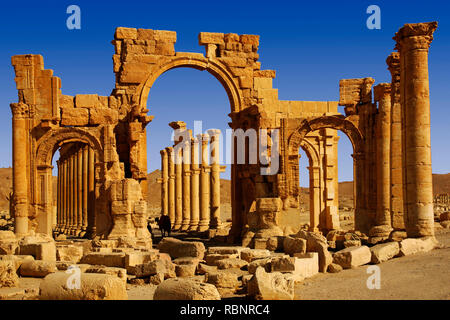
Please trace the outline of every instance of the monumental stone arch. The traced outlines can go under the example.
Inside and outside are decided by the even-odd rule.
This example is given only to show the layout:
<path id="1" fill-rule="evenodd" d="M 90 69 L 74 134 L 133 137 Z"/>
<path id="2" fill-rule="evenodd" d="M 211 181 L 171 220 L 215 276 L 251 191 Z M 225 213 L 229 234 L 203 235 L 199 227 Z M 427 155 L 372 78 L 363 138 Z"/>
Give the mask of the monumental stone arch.
<path id="1" fill-rule="evenodd" d="M 229 96 L 231 129 L 256 130 L 258 141 L 268 140 L 268 147 L 259 149 L 257 162 L 234 163 L 231 168 L 232 186 L 232 230 L 223 230 L 220 218 L 220 166 L 217 152 L 208 155 L 202 144 L 218 145 L 217 132 L 208 132 L 208 136 L 191 137 L 181 145 L 201 146 L 202 165 L 182 163 L 182 170 L 169 160 L 179 142 L 162 150 L 162 214 L 172 214 L 175 207 L 183 211 L 181 224 L 189 231 L 214 231 L 209 234 L 227 235 L 230 242 L 262 248 L 275 236 L 290 234 L 299 230 L 298 150 L 303 147 L 310 159 L 310 194 L 312 206 L 309 231 L 325 233 L 339 228 L 337 160 L 337 130 L 344 132 L 353 144 L 356 229 L 367 234 L 374 243 L 388 238 L 391 232 L 405 230 L 410 238 L 434 235 L 430 137 L 430 111 L 427 54 L 438 23 L 405 24 L 395 35 L 395 50 L 386 61 L 392 77 L 392 82 L 375 85 L 372 77 L 340 80 L 340 101 L 287 101 L 278 99 L 278 89 L 272 87 L 275 70 L 262 70 L 258 55 L 259 36 L 200 32 L 198 39 L 200 45 L 205 47 L 205 53 L 175 52 L 176 32 L 118 27 L 114 36 L 113 70 L 115 74 L 115 85 L 109 97 L 90 94 L 64 95 L 61 90 L 61 80 L 44 67 L 43 56 L 31 54 L 12 56 L 19 102 L 11 104 L 13 128 L 13 202 L 16 234 L 25 235 L 31 231 L 102 239 L 135 238 L 137 243 L 150 244 L 151 239 L 146 227 L 149 214 L 147 210 L 147 126 L 154 118 L 148 114 L 147 101 L 153 82 L 163 73 L 174 68 L 187 67 L 208 71 L 220 81 Z M 61 155 L 58 163 L 57 206 L 52 206 L 50 185 L 53 155 L 57 149 Z M 172 128 L 188 130 L 182 119 L 173 119 Z M 244 137 L 241 142 L 248 151 L 251 143 Z M 183 197 L 183 202 L 173 200 L 174 192 Z M 338 113 L 338 105 L 346 107 L 344 114 Z M 185 172 L 181 189 L 180 172 Z M 234 152 L 239 142 L 235 136 Z M 195 152 L 191 152 L 193 158 L 200 156 Z"/>

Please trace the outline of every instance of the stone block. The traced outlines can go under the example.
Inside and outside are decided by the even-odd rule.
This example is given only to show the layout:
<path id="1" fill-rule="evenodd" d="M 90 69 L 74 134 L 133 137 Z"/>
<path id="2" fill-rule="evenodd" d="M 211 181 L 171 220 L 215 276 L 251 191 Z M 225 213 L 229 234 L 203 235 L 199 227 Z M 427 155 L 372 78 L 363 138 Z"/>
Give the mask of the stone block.
<path id="1" fill-rule="evenodd" d="M 345 269 L 353 268 L 369 263 L 371 260 L 371 253 L 370 249 L 366 246 L 362 246 L 358 247 L 351 247 L 341 250 L 337 252 L 333 255 L 333 263 L 339 264 Z"/>
<path id="2" fill-rule="evenodd" d="M 175 265 L 170 261 L 163 259 L 159 259 L 161 260 L 156 260 L 140 265 L 130 268 L 127 270 L 129 274 L 135 275 L 138 277 L 147 277 L 155 274 L 160 273 L 164 274 L 166 279 L 168 278 L 172 278 L 176 276 L 175 269 Z"/>
<path id="3" fill-rule="evenodd" d="M 332 273 L 337 273 L 342 271 L 343 269 L 340 265 L 333 263 L 331 263 L 328 267 L 327 272 Z"/>
<path id="4" fill-rule="evenodd" d="M 217 266 L 217 262 L 224 259 L 230 259 L 237 258 L 240 256 L 237 254 L 207 254 L 204 259 L 207 265 L 213 266 Z"/>
<path id="5" fill-rule="evenodd" d="M 181 265 L 175 265 L 175 272 L 177 277 L 191 277 L 195 275 L 196 269 L 196 265 L 194 264 L 183 264 Z"/>
<path id="6" fill-rule="evenodd" d="M 70 262 L 75 264 L 80 262 L 80 261 L 83 256 L 83 248 L 79 246 L 71 245 L 58 245 L 56 248 L 56 260 L 59 261 L 63 261 Z"/>
<path id="7" fill-rule="evenodd" d="M 57 272 L 58 270 L 56 263 L 56 261 L 34 260 L 28 260 L 23 262 L 19 270 L 20 276 L 29 277 L 42 278 L 48 275 L 48 274 Z"/>
<path id="8" fill-rule="evenodd" d="M 46 276 L 40 285 L 40 300 L 127 300 L 128 296 L 126 290 L 126 285 L 123 280 L 117 277 L 106 274 L 82 273 L 80 279 L 80 284 L 79 288 L 68 288 L 68 279 L 72 275 L 64 272 L 58 272 Z"/>
<path id="9" fill-rule="evenodd" d="M 156 41 L 172 43 L 175 43 L 177 39 L 177 35 L 175 31 L 159 30 L 154 30 L 154 38 Z"/>
<path id="10" fill-rule="evenodd" d="M 66 126 L 85 126 L 89 124 L 89 110 L 85 108 L 61 108 L 62 112 L 61 121 L 61 125 Z"/>
<path id="11" fill-rule="evenodd" d="M 283 242 L 283 251 L 288 254 L 292 256 L 296 253 L 304 253 L 306 252 L 307 244 L 307 240 L 300 238 L 294 238 L 289 236 L 285 236 Z"/>
<path id="12" fill-rule="evenodd" d="M 378 264 L 386 261 L 393 258 L 398 255 L 400 251 L 400 247 L 398 242 L 388 242 L 390 243 L 379 244 L 374 246 L 370 248 L 371 254 L 371 263 Z"/>
<path id="13" fill-rule="evenodd" d="M 226 259 L 218 260 L 216 263 L 218 269 L 224 269 L 239 268 L 239 269 L 248 265 L 248 262 L 244 260 L 236 258 L 230 258 Z"/>
<path id="14" fill-rule="evenodd" d="M 208 254 L 237 254 L 239 255 L 241 251 L 245 249 L 244 247 L 236 246 L 232 246 L 228 247 L 209 247 L 207 251 Z"/>
<path id="15" fill-rule="evenodd" d="M 132 28 L 118 27 L 115 32 L 115 39 L 137 39 L 137 37 L 138 33 L 136 28 Z"/>
<path id="16" fill-rule="evenodd" d="M 313 276 L 319 273 L 319 257 L 317 252 L 311 252 L 307 253 L 294 253 L 295 261 L 295 274 L 297 274 L 304 278 L 308 278 Z"/>
<path id="17" fill-rule="evenodd" d="M 241 251 L 241 259 L 246 261 L 250 263 L 251 262 L 258 259 L 262 259 L 270 257 L 270 251 L 266 249 L 248 249 L 248 248 Z"/>
<path id="18" fill-rule="evenodd" d="M 286 279 L 281 272 L 268 273 L 261 267 L 259 267 L 253 276 L 249 282 L 248 280 L 247 291 L 248 295 L 253 298 L 259 300 L 293 300 L 294 296 L 294 281 Z"/>
<path id="19" fill-rule="evenodd" d="M 126 269 L 122 268 L 113 267 L 97 266 L 91 266 L 87 268 L 86 268 L 84 272 L 87 273 L 106 274 L 118 277 L 120 279 L 126 283 L 127 281 L 127 274 Z"/>
<path id="20" fill-rule="evenodd" d="M 165 277 L 163 273 L 157 273 L 159 274 L 151 275 L 149 278 L 149 284 L 156 285 L 158 285 L 162 283 L 165 279 Z"/>
<path id="21" fill-rule="evenodd" d="M 174 279 L 170 279 L 163 282 L 156 288 L 153 299 L 156 300 L 220 300 L 221 298 L 219 293 L 217 289 L 214 285 L 201 282 L 184 278 L 176 278 Z"/>
<path id="22" fill-rule="evenodd" d="M 258 35 L 252 35 L 242 34 L 244 35 L 240 35 L 240 42 L 243 44 L 250 44 L 253 46 L 258 47 L 259 45 L 259 40 L 260 36 Z"/>
<path id="23" fill-rule="evenodd" d="M 237 290 L 241 283 L 238 279 L 238 275 L 233 273 L 225 272 L 217 272 L 215 273 L 208 273 L 206 276 L 206 282 L 214 285 L 218 290 L 221 295 L 229 294 L 233 293 Z"/>
<path id="24" fill-rule="evenodd" d="M 74 100 L 76 109 L 77 108 L 95 108 L 99 106 L 100 105 L 99 100 L 99 96 L 96 94 L 79 94 L 77 95 L 76 95 Z"/>
<path id="25" fill-rule="evenodd" d="M 224 45 L 225 43 L 224 39 L 225 35 L 222 33 L 216 33 L 204 32 L 200 32 L 198 39 L 199 41 L 199 45 L 215 44 Z"/>
<path id="26" fill-rule="evenodd" d="M 294 236 L 297 238 L 307 239 L 307 245 L 306 252 L 317 252 L 319 255 L 319 272 L 326 272 L 329 264 L 333 263 L 333 258 L 331 254 L 328 250 L 328 246 L 327 239 L 323 236 L 317 233 L 301 230 Z"/>
<path id="27" fill-rule="evenodd" d="M 247 268 L 249 273 L 252 274 L 254 274 L 255 273 L 257 268 L 259 267 L 263 267 L 267 273 L 271 271 L 271 262 L 272 258 L 265 258 L 263 259 L 259 259 L 255 260 L 250 263 L 249 263 Z"/>
<path id="28" fill-rule="evenodd" d="M 148 262 L 150 262 L 154 260 L 159 259 L 163 256 L 167 256 L 164 254 L 159 254 L 158 250 L 154 250 L 150 251 L 144 251 L 146 252 L 139 251 L 135 251 L 129 252 L 125 254 L 125 268 L 133 267 L 134 266 L 144 264 Z M 170 256 L 168 259 L 170 260 Z"/>
<path id="29" fill-rule="evenodd" d="M 89 124 L 91 125 L 108 124 L 114 124 L 118 122 L 118 114 L 117 110 L 109 108 L 103 108 L 100 107 L 96 108 L 91 108 L 89 112 L 90 115 L 89 120 Z"/>
<path id="30" fill-rule="evenodd" d="M 114 267 L 125 268 L 125 259 L 126 253 L 106 253 L 92 252 L 84 255 L 80 262 L 83 264 L 98 265 L 102 265 L 110 267 Z"/>
<path id="31" fill-rule="evenodd" d="M 142 40 L 154 40 L 155 38 L 155 34 L 154 30 L 150 29 L 137 29 L 137 39 Z"/>
<path id="32" fill-rule="evenodd" d="M 201 263 L 198 264 L 196 272 L 199 273 L 197 274 L 203 275 L 207 273 L 217 272 L 218 269 L 217 266 L 211 266 Z"/>
<path id="33" fill-rule="evenodd" d="M 15 265 L 16 271 L 18 271 L 21 265 L 26 261 L 34 260 L 34 257 L 30 255 L 0 255 L 0 261 L 13 261 Z"/>
<path id="34" fill-rule="evenodd" d="M 54 241 L 50 242 L 40 242 L 36 243 L 20 242 L 19 244 L 20 248 L 19 249 L 20 255 L 31 255 L 37 260 L 56 261 L 56 247 Z"/>
<path id="35" fill-rule="evenodd" d="M 161 251 L 159 252 L 167 253 L 174 259 L 182 257 L 193 257 L 203 259 L 205 251 L 205 247 L 202 242 L 190 241 L 183 241 L 170 237 L 166 237 L 158 244 L 157 248 Z"/>
<path id="36" fill-rule="evenodd" d="M 14 262 L 15 261 L 1 260 L 0 261 L 0 288 L 3 287 L 17 287 L 19 284 L 19 278 L 16 272 L 16 266 Z"/>
<path id="37" fill-rule="evenodd" d="M 400 249 L 399 256 L 405 256 L 418 253 L 431 251 L 431 250 L 435 248 L 437 244 L 437 242 L 434 238 L 430 237 L 431 238 L 417 238 L 419 239 L 409 238 L 405 239 L 400 242 Z"/>

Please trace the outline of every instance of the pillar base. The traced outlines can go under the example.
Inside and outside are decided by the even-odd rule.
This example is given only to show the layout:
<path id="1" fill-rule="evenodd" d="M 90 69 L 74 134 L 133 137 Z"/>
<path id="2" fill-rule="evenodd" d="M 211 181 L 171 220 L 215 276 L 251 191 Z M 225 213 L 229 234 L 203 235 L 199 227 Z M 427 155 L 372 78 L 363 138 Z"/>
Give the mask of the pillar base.
<path id="1" fill-rule="evenodd" d="M 188 232 L 194 232 L 198 231 L 199 227 L 198 225 L 198 221 L 191 223 L 188 229 Z"/>
<path id="2" fill-rule="evenodd" d="M 180 230 L 181 231 L 188 231 L 189 227 L 189 223 L 185 224 L 182 224 Z"/>
<path id="3" fill-rule="evenodd" d="M 181 226 L 180 224 L 176 224 L 172 227 L 172 231 L 176 231 L 180 230 Z"/>
<path id="4" fill-rule="evenodd" d="M 209 228 L 209 221 L 205 221 L 204 223 L 200 222 L 200 223 L 197 229 L 198 232 L 203 232 L 208 230 Z"/>

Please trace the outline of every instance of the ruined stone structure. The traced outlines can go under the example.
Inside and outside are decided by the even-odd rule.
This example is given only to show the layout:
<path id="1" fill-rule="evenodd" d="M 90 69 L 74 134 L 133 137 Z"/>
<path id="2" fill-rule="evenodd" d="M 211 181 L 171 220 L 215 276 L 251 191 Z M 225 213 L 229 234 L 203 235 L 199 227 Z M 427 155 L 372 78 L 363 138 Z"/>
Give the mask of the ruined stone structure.
<path id="1" fill-rule="evenodd" d="M 272 153 L 258 159 L 257 163 L 233 164 L 231 168 L 232 190 L 232 227 L 229 238 L 233 241 L 244 239 L 251 245 L 263 243 L 265 238 L 280 233 L 298 215 L 299 199 L 298 149 L 303 147 L 309 159 L 311 209 L 310 230 L 326 232 L 339 228 L 337 196 L 337 130 L 344 132 L 353 144 L 355 217 L 356 229 L 368 234 L 375 242 L 386 238 L 392 230 L 406 230 L 410 238 L 433 235 L 433 203 L 431 179 L 430 112 L 427 54 L 437 23 L 406 24 L 395 36 L 397 52 L 390 55 L 387 61 L 393 82 L 375 86 L 372 78 L 340 80 L 340 102 L 280 101 L 277 90 L 271 85 L 276 71 L 261 69 L 258 52 L 259 36 L 200 32 L 198 44 L 205 46 L 206 54 L 175 52 L 176 32 L 117 27 L 114 39 L 113 67 L 116 77 L 115 87 L 110 96 L 84 95 L 68 96 L 61 93 L 61 80 L 44 68 L 43 59 L 40 55 L 12 56 L 20 102 L 11 104 L 13 116 L 13 184 L 17 234 L 27 234 L 31 229 L 50 234 L 52 230 L 78 236 L 98 236 L 111 239 L 124 236 L 145 240 L 148 236 L 145 228 L 147 187 L 147 140 L 146 127 L 152 119 L 147 108 L 147 101 L 152 85 L 161 74 L 174 68 L 187 67 L 208 71 L 222 84 L 228 95 L 230 103 L 230 127 L 235 130 L 255 129 L 258 133 L 258 140 L 267 138 L 278 150 L 279 169 L 273 174 L 263 174 L 273 162 Z M 188 230 L 220 227 L 220 199 L 218 195 L 220 167 L 215 153 L 210 166 L 203 148 L 201 167 L 170 161 L 176 145 L 162 150 L 162 208 L 172 219 L 175 229 Z M 52 156 L 60 149 L 57 221 L 53 226 L 51 199 Z M 207 143 L 207 136 L 201 136 L 185 141 L 188 150 L 193 145 Z M 180 159 L 200 156 L 195 152 L 188 151 L 174 157 Z M 345 106 L 345 114 L 339 114 L 337 105 Z M 268 129 L 268 137 L 262 136 L 260 129 Z M 174 122 L 172 128 L 181 126 L 181 122 Z M 211 143 L 217 143 L 212 132 Z"/>

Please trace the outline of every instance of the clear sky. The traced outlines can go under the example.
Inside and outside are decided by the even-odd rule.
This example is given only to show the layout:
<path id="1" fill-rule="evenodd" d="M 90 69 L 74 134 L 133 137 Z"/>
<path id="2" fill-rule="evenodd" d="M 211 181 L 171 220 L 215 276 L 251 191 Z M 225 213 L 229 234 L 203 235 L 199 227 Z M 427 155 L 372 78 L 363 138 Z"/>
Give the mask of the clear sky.
<path id="1" fill-rule="evenodd" d="M 430 50 L 431 125 L 433 173 L 450 173 L 449 122 L 450 60 L 450 1 L 363 1 L 359 0 L 337 1 L 152 1 L 76 1 L 19 1 L 3 2 L 0 12 L 0 129 L 1 139 L 0 167 L 8 167 L 12 164 L 10 103 L 18 101 L 13 69 L 10 62 L 11 55 L 31 53 L 43 55 L 46 68 L 54 69 L 54 75 L 62 78 L 62 94 L 96 93 L 108 96 L 114 87 L 114 74 L 112 70 L 112 56 L 114 49 L 110 42 L 113 38 L 115 28 L 119 26 L 177 31 L 176 51 L 205 52 L 198 44 L 198 33 L 202 31 L 261 35 L 259 51 L 262 69 L 274 69 L 278 72 L 273 86 L 279 89 L 279 98 L 283 100 L 306 100 L 337 101 L 339 97 L 339 80 L 345 78 L 373 77 L 377 83 L 391 81 L 384 59 L 394 50 L 393 34 L 405 23 L 439 21 L 439 26 Z M 183 120 L 192 128 L 194 120 L 203 120 L 203 129 L 216 128 L 224 130 L 228 127 L 230 107 L 225 91 L 214 77 L 207 73 L 191 69 L 176 69 L 163 74 L 155 83 L 150 93 L 148 102 L 150 113 L 156 117 L 148 126 L 148 146 L 149 172 L 160 167 L 159 150 L 169 145 L 171 129 L 167 125 L 170 121 Z M 342 137 L 339 146 L 339 180 L 352 180 L 351 146 L 347 137 Z M 66 27 L 67 7 L 76 3 L 81 9 L 81 30 L 70 30 Z M 378 5 L 381 10 L 381 30 L 369 30 L 366 26 L 367 15 L 366 10 L 369 5 Z M 302 185 L 307 185 L 307 176 L 304 172 L 301 176 Z M 303 158 L 302 168 L 308 165 Z"/>

